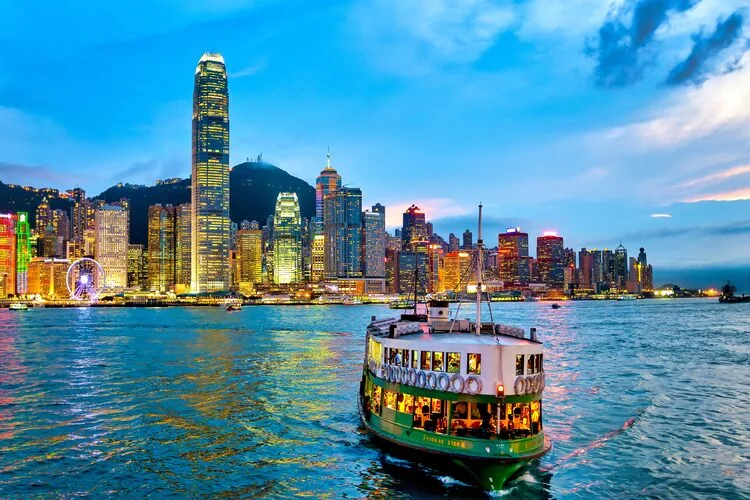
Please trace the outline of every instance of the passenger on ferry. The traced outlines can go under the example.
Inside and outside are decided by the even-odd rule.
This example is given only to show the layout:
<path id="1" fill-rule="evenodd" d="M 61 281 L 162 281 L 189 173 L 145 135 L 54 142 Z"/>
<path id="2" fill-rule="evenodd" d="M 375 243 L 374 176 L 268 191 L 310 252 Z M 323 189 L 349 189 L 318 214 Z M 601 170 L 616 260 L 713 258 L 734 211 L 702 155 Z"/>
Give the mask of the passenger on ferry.
<path id="1" fill-rule="evenodd" d="M 398 351 L 397 350 L 394 359 L 394 364 L 398 366 L 399 366 L 402 364 L 402 360 L 401 353 Z"/>

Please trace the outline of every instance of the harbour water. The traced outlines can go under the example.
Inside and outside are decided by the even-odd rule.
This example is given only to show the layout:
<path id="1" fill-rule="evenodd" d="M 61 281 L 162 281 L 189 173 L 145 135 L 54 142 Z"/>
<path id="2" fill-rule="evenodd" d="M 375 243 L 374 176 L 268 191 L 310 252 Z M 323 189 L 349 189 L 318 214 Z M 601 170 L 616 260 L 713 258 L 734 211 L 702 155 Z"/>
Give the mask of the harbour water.
<path id="1" fill-rule="evenodd" d="M 371 441 L 359 428 L 356 400 L 363 350 L 364 328 L 372 315 L 383 317 L 395 314 L 385 306 L 263 307 L 228 313 L 216 308 L 117 309 L 107 308 L 0 310 L 0 497 L 96 495 L 133 496 L 184 496 L 223 495 L 249 497 L 477 497 L 483 492 L 394 457 Z M 545 344 L 544 424 L 554 449 L 534 463 L 503 492 L 522 498 L 627 497 L 644 496 L 667 498 L 750 498 L 750 304 L 720 305 L 714 300 L 566 302 L 556 311 L 547 303 L 492 304 L 494 320 L 527 328 L 535 326 Z M 463 304 L 460 317 L 471 315 L 471 306 Z"/>

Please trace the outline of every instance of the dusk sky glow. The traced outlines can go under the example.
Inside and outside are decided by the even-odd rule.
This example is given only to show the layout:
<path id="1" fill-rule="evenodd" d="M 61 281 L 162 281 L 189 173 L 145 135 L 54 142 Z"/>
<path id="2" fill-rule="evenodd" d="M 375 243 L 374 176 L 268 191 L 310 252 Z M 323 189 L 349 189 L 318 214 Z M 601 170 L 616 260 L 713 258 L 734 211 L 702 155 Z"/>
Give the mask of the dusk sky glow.
<path id="1" fill-rule="evenodd" d="M 326 161 L 327 147 L 344 184 L 362 188 L 365 204 L 386 204 L 389 227 L 397 225 L 405 208 L 417 203 L 440 234 L 476 231 L 476 205 L 484 203 L 486 241 L 494 247 L 498 233 L 519 225 L 533 239 L 550 229 L 564 237 L 566 246 L 613 249 L 622 241 L 632 256 L 643 245 L 656 269 L 750 265 L 750 14 L 743 0 L 533 0 L 510 2 L 483 0 L 383 0 L 310 2 L 261 0 L 98 2 L 44 2 L 32 9 L 25 3 L 0 0 L 0 181 L 68 189 L 80 184 L 92 196 L 118 182 L 153 184 L 158 179 L 190 176 L 193 75 L 197 61 L 206 50 L 223 54 L 229 72 L 231 165 L 262 153 L 265 160 L 312 184 Z"/>

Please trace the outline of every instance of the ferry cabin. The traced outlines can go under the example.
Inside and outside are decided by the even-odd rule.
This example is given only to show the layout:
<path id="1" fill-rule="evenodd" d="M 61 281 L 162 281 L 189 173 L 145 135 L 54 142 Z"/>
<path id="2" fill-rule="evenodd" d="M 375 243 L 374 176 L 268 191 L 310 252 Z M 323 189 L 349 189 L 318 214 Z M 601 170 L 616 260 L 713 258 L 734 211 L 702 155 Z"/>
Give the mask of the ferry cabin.
<path id="1" fill-rule="evenodd" d="M 391 436 L 403 444 L 471 452 L 476 449 L 485 457 L 520 457 L 544 448 L 541 394 L 544 387 L 542 343 L 523 338 L 523 330 L 495 325 L 497 335 L 489 334 L 475 335 L 469 331 L 473 325 L 461 325 L 461 332 L 451 333 L 434 320 L 431 324 L 407 323 L 391 324 L 387 335 L 379 336 L 373 330 L 368 334 L 364 396 L 371 427 L 386 437 Z M 493 441 L 493 446 L 486 447 L 487 440 Z"/>

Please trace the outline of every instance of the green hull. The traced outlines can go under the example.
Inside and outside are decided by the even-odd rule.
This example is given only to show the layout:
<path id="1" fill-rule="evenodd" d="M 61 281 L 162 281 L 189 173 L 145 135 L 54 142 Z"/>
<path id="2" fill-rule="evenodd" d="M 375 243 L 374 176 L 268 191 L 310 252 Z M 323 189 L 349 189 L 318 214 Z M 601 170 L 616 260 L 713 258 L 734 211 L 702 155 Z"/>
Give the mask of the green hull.
<path id="1" fill-rule="evenodd" d="M 530 438 L 512 440 L 482 439 L 449 435 L 425 431 L 413 427 L 411 421 L 404 420 L 404 415 L 383 407 L 381 416 L 365 411 L 361 390 L 358 400 L 359 411 L 363 425 L 368 432 L 391 445 L 395 445 L 398 451 L 419 462 L 437 469 L 466 482 L 478 485 L 489 491 L 499 490 L 530 461 L 545 454 L 550 448 L 550 444 L 542 432 Z"/>

